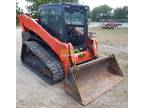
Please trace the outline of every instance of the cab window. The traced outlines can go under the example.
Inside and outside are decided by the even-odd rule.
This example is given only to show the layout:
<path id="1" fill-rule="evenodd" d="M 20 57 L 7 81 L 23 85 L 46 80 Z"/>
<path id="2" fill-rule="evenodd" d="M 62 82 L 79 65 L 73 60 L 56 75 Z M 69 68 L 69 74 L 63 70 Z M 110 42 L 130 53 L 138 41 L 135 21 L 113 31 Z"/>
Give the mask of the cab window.
<path id="1" fill-rule="evenodd" d="M 62 26 L 61 22 L 62 24 L 61 17 L 61 9 L 58 8 L 60 7 L 55 7 L 57 8 L 50 8 L 44 9 L 40 11 L 40 20 L 41 24 L 46 26 L 48 28 L 54 32 L 61 34 L 62 34 Z"/>

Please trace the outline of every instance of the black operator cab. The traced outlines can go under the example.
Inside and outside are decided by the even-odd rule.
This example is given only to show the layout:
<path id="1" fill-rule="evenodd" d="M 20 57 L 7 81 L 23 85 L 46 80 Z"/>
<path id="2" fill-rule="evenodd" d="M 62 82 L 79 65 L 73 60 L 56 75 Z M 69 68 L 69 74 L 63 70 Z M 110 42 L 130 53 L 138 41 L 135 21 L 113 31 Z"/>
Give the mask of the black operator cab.
<path id="1" fill-rule="evenodd" d="M 51 34 L 55 37 L 63 42 L 69 43 L 69 42 L 77 49 L 82 50 L 86 49 L 86 43 L 88 31 L 88 20 L 87 16 L 88 6 L 80 5 L 73 3 L 51 3 L 53 4 L 48 4 L 42 5 L 40 6 L 38 11 L 39 19 L 39 23 Z"/>

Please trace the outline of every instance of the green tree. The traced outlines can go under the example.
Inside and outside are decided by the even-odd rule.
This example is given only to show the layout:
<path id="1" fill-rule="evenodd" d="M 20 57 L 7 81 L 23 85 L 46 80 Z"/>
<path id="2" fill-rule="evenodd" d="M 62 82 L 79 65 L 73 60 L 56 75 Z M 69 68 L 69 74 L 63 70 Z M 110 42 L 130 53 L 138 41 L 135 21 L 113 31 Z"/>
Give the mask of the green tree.
<path id="1" fill-rule="evenodd" d="M 20 24 L 19 23 L 18 19 L 18 15 L 22 14 L 23 12 L 23 10 L 18 6 L 18 2 L 16 2 L 16 25 Z"/>
<path id="2" fill-rule="evenodd" d="M 36 13 L 37 7 L 43 4 L 52 3 L 66 2 L 78 3 L 79 0 L 25 0 L 28 2 L 32 3 L 32 5 L 28 6 L 27 5 L 28 13 L 34 16 L 36 15 Z"/>
<path id="3" fill-rule="evenodd" d="M 107 19 L 111 18 L 112 14 L 112 12 L 111 14 L 112 8 L 110 6 L 106 5 L 100 5 L 102 6 L 95 7 L 92 11 L 91 17 L 92 21 L 99 21 L 101 19 Z"/>
<path id="4" fill-rule="evenodd" d="M 114 11 L 113 15 L 115 19 L 128 19 L 128 8 L 129 7 L 125 6 L 122 8 L 116 8 Z"/>

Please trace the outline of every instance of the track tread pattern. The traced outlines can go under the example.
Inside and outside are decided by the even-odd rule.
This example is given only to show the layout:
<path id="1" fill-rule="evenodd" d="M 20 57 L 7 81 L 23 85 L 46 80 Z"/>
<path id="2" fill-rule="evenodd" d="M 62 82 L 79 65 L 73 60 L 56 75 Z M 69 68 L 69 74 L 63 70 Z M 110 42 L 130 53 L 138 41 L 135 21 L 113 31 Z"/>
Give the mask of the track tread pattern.
<path id="1" fill-rule="evenodd" d="M 51 79 L 50 77 L 49 80 L 50 78 L 50 83 L 53 84 L 63 79 L 64 77 L 64 73 L 62 65 L 60 61 L 53 57 L 54 56 L 50 53 L 42 46 L 37 42 L 33 41 L 26 41 L 22 44 L 25 44 L 37 58 L 45 64 L 45 67 L 49 69 L 52 75 Z"/>

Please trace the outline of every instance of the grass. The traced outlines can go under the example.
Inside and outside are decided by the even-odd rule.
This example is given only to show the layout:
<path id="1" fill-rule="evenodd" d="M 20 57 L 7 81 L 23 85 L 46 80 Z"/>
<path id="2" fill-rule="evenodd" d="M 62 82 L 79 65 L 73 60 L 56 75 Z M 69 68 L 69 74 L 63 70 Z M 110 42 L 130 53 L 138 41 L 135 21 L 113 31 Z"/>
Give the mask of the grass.
<path id="1" fill-rule="evenodd" d="M 91 32 L 95 32 L 96 34 L 96 36 L 95 36 L 98 40 L 101 46 L 101 44 L 106 44 L 106 45 L 114 47 L 114 48 L 118 46 L 121 46 L 121 48 L 127 47 L 128 45 L 128 28 L 119 28 L 114 30 L 112 29 L 102 29 L 99 27 L 93 27 L 89 28 L 90 33 Z M 127 62 L 128 64 L 127 60 L 128 62 L 128 56 L 127 51 L 125 52 L 121 52 L 117 54 L 116 55 L 118 59 L 118 60 L 122 66 L 123 69 L 124 67 L 124 69 L 127 74 L 128 67 Z M 100 54 L 108 55 L 111 53 L 109 52 L 103 51 L 99 51 L 102 53 Z"/>
<path id="2" fill-rule="evenodd" d="M 123 45 L 124 46 L 128 44 L 128 28 L 119 28 L 114 30 L 110 29 L 109 30 L 107 29 L 102 29 L 98 27 L 93 27 L 89 28 L 90 33 L 91 32 L 95 32 L 96 34 L 96 38 L 100 41 L 98 42 L 110 45 Z"/>

